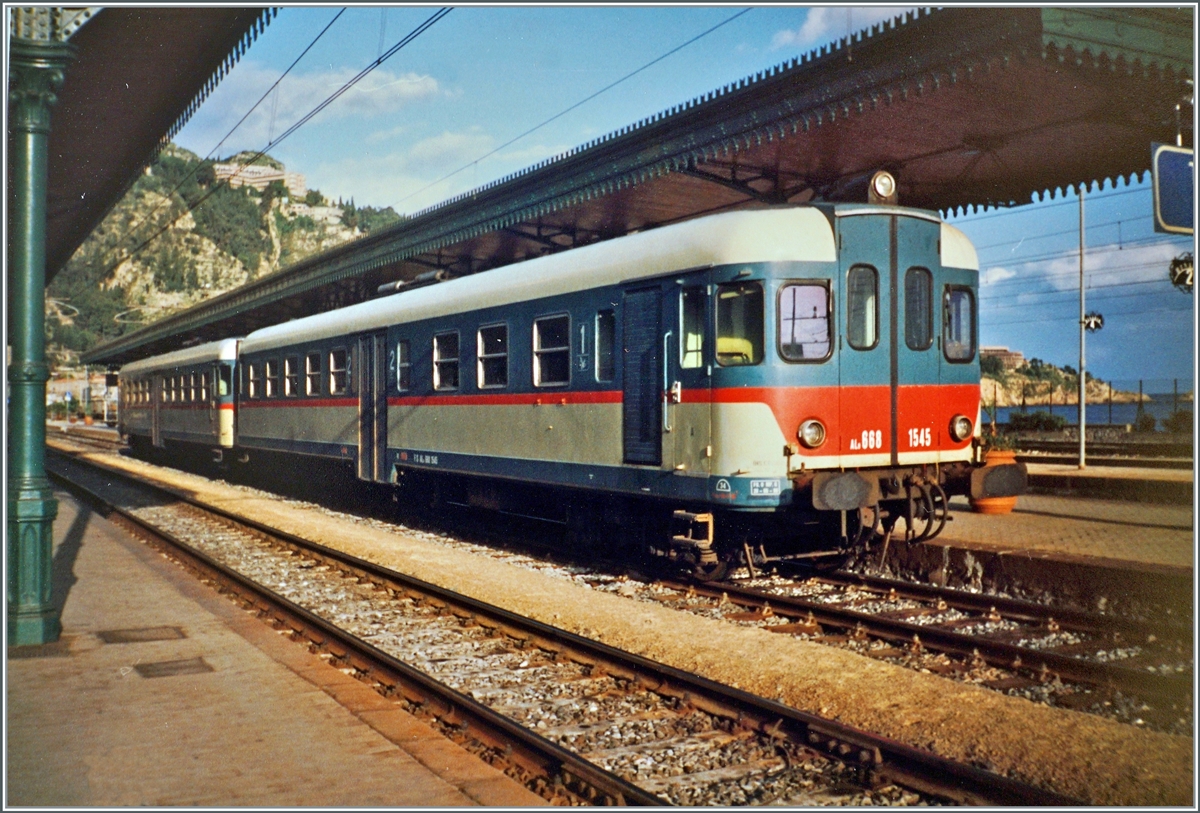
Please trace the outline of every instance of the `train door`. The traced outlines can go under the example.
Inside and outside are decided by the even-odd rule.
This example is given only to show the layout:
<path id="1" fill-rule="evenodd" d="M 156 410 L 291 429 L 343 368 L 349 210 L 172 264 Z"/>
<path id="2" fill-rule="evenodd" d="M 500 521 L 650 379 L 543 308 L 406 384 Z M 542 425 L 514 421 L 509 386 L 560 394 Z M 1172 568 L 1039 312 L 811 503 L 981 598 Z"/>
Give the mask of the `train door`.
<path id="1" fill-rule="evenodd" d="M 842 391 L 840 401 L 840 454 L 847 457 L 847 465 L 888 465 L 893 447 L 893 424 L 891 410 L 891 309 L 892 245 L 891 216 L 865 215 L 839 217 L 840 296 L 834 301 L 841 301 L 842 330 L 839 372 Z"/>
<path id="2" fill-rule="evenodd" d="M 151 441 L 153 446 L 160 447 L 164 446 L 161 431 L 161 418 L 163 407 L 164 391 L 164 377 L 160 375 L 154 375 L 151 379 L 152 385 L 150 410 L 151 432 Z"/>
<path id="3" fill-rule="evenodd" d="M 663 444 L 664 342 L 669 340 L 662 330 L 663 295 L 659 286 L 624 291 L 622 317 L 623 350 L 622 357 L 623 403 L 622 421 L 623 443 L 623 459 L 626 464 L 661 466 Z"/>
<path id="4" fill-rule="evenodd" d="M 208 436 L 220 443 L 219 408 L 218 392 L 219 378 L 219 371 L 220 363 L 212 365 L 202 373 L 205 382 L 204 387 L 207 396 L 206 403 L 208 414 Z"/>
<path id="5" fill-rule="evenodd" d="M 940 224 L 928 220 L 899 216 L 894 218 L 896 225 L 896 248 L 895 289 L 898 295 L 893 341 L 897 359 L 893 384 L 896 419 L 895 455 L 901 465 L 907 463 L 906 453 L 919 453 L 926 459 L 929 452 L 942 447 L 949 429 L 948 424 L 937 419 L 943 412 L 939 383 L 939 354 L 935 339 L 935 275 L 940 271 Z"/>
<path id="6" fill-rule="evenodd" d="M 708 271 L 683 277 L 669 292 L 665 322 L 671 334 L 667 340 L 666 366 L 667 372 L 664 400 L 665 464 L 684 474 L 697 473 L 707 475 L 709 463 L 708 448 L 711 443 L 711 342 L 709 326 L 712 320 L 709 275 Z"/>
<path id="7" fill-rule="evenodd" d="M 839 217 L 843 351 L 840 355 L 842 453 L 851 465 L 900 465 L 900 454 L 933 448 L 940 438 L 932 417 L 939 412 L 928 400 L 938 380 L 938 361 L 933 339 L 933 274 L 940 266 L 938 251 L 939 223 L 921 218 L 874 213 Z"/>
<path id="8" fill-rule="evenodd" d="M 354 373 L 359 400 L 359 438 L 358 477 L 366 480 L 387 481 L 386 464 L 387 417 L 387 365 L 386 332 L 359 336 L 357 348 L 357 362 Z"/>

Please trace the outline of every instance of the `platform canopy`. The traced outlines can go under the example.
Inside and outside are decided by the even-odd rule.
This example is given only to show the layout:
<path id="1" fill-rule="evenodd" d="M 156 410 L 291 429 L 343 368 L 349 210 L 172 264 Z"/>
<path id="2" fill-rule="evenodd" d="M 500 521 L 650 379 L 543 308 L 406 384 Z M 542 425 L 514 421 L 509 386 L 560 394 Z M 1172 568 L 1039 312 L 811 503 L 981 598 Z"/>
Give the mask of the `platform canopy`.
<path id="1" fill-rule="evenodd" d="M 51 114 L 47 199 L 46 279 L 48 283 L 127 190 L 160 148 L 174 136 L 267 24 L 275 9 L 173 6 L 156 8 L 108 7 L 95 9 L 68 41 L 77 49 Z"/>
<path id="2" fill-rule="evenodd" d="M 394 226 L 322 254 L 131 333 L 90 352 L 85 360 L 115 364 L 217 337 L 242 335 L 266 325 L 372 297 L 378 285 L 434 271 L 459 276 L 712 212 L 815 200 L 865 200 L 867 178 L 882 168 L 898 177 L 900 204 L 944 211 L 965 206 L 1016 206 L 1045 190 L 1130 176 L 1149 170 L 1151 141 L 1175 142 L 1181 102 L 1187 145 L 1192 140 L 1193 9 L 955 8 L 906 16 L 707 94 L 528 169 L 427 209 Z"/>

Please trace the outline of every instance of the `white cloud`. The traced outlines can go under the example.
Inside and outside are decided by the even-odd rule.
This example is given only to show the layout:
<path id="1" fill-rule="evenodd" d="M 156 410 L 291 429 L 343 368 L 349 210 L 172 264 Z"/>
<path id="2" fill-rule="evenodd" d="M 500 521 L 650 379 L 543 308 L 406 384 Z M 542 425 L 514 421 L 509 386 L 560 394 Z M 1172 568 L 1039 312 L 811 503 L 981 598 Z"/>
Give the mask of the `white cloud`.
<path id="1" fill-rule="evenodd" d="M 1017 276 L 1017 272 L 1003 267 L 996 266 L 985 269 L 980 277 L 980 283 L 981 287 L 985 287 L 999 283 Z"/>
<path id="2" fill-rule="evenodd" d="M 223 155 L 247 148 L 258 148 L 279 135 L 359 73 L 350 67 L 333 71 L 290 74 L 261 103 L 219 151 Z M 400 107 L 436 96 L 440 91 L 439 82 L 431 76 L 414 73 L 395 74 L 384 68 L 377 68 L 336 99 L 314 119 L 367 118 L 396 111 Z M 278 72 L 247 60 L 235 68 L 216 89 L 205 104 L 205 133 L 195 133 L 193 141 L 211 140 L 204 151 L 212 148 L 278 78 Z"/>
<path id="3" fill-rule="evenodd" d="M 882 21 L 899 16 L 912 9 L 902 7 L 880 8 L 846 7 L 811 7 L 800 29 L 788 29 L 777 32 L 772 39 L 771 50 L 777 50 L 783 48 L 808 49 L 862 30 Z"/>

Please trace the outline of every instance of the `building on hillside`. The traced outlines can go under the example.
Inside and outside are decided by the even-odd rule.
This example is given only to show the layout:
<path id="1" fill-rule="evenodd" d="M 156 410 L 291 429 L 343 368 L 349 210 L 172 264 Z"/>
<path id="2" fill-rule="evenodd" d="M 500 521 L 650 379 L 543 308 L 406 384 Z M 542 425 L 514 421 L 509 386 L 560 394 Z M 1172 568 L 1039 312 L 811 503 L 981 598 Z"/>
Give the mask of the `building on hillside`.
<path id="1" fill-rule="evenodd" d="M 1016 351 L 1011 351 L 1006 347 L 990 346 L 992 347 L 981 346 L 979 351 L 981 359 L 986 358 L 998 358 L 1005 370 L 1014 370 L 1025 364 L 1025 359 L 1022 352 Z"/>
<path id="2" fill-rule="evenodd" d="M 227 181 L 231 187 L 249 186 L 261 191 L 274 181 L 282 182 L 293 198 L 303 198 L 307 191 L 305 178 L 303 174 L 261 165 L 242 166 L 234 163 L 212 165 L 217 181 Z"/>
<path id="3" fill-rule="evenodd" d="M 314 221 L 334 225 L 342 223 L 343 213 L 342 208 L 335 206 L 311 206 L 306 203 L 289 203 L 286 210 L 292 217 L 305 216 L 311 217 Z"/>

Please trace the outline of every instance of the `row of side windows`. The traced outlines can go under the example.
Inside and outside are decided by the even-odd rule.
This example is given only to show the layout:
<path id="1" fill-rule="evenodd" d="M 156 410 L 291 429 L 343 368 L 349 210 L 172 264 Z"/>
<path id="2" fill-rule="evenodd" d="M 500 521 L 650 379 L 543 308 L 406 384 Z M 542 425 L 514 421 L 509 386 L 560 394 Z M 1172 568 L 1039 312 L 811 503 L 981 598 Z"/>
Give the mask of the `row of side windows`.
<path id="1" fill-rule="evenodd" d="M 533 322 L 531 340 L 533 385 L 539 387 L 560 387 L 569 385 L 571 380 L 571 327 L 569 315 L 563 314 L 536 318 Z M 509 386 L 509 367 L 510 345 L 508 324 L 496 323 L 479 326 L 475 335 L 476 385 L 479 389 L 500 389 Z M 432 384 L 435 391 L 454 391 L 460 389 L 462 352 L 459 330 L 435 333 L 432 340 Z M 594 376 L 597 382 L 612 382 L 615 372 L 614 356 L 615 316 L 614 310 L 601 310 L 596 314 L 593 327 L 595 354 Z M 402 339 L 397 342 L 395 357 L 395 382 L 400 393 L 412 389 L 412 349 L 410 340 Z"/>
<path id="2" fill-rule="evenodd" d="M 349 392 L 349 357 L 346 348 L 336 348 L 325 354 L 316 351 L 307 353 L 267 359 L 262 362 L 250 362 L 245 365 L 241 392 L 243 396 L 253 399 L 260 398 L 312 396 L 345 394 Z"/>

